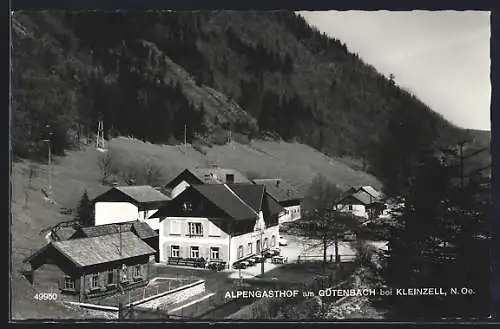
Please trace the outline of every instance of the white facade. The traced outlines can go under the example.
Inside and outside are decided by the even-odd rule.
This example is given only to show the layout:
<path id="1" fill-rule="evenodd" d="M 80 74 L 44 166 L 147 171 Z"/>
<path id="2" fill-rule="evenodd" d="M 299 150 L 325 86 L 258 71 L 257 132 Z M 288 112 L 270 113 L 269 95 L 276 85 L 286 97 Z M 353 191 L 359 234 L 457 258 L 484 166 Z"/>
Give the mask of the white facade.
<path id="1" fill-rule="evenodd" d="M 230 258 L 229 262 L 231 266 L 237 261 L 250 255 L 259 253 L 261 251 L 270 248 L 278 247 L 279 235 L 279 226 L 276 225 L 271 227 L 267 228 L 262 231 L 258 230 L 231 238 L 230 243 Z"/>
<path id="2" fill-rule="evenodd" d="M 176 186 L 172 189 L 171 195 L 171 199 L 173 199 L 181 193 L 188 187 L 191 185 L 184 180 L 181 182 Z"/>
<path id="3" fill-rule="evenodd" d="M 224 260 L 228 258 L 228 254 L 229 236 L 215 225 L 207 218 L 199 217 L 190 217 L 186 218 L 180 217 L 166 217 L 160 224 L 159 233 L 160 255 L 160 262 L 167 262 L 170 257 L 192 258 L 219 259 Z M 197 224 L 201 225 L 201 230 L 200 234 L 191 234 L 190 229 L 190 224 Z M 191 247 L 198 247 L 199 254 L 198 257 L 193 257 L 192 252 L 194 252 Z M 218 258 L 212 257 L 214 253 L 214 248 L 218 248 L 219 253 Z"/>
<path id="4" fill-rule="evenodd" d="M 347 212 L 359 217 L 368 218 L 368 213 L 365 205 L 357 204 L 339 204 L 337 209 L 342 212 Z"/>
<path id="5" fill-rule="evenodd" d="M 169 257 L 194 258 L 202 257 L 208 260 L 212 259 L 223 260 L 230 266 L 240 259 L 256 253 L 258 250 L 257 241 L 263 249 L 278 247 L 279 235 L 278 225 L 269 228 L 265 228 L 262 233 L 259 230 L 263 222 L 262 214 L 254 227 L 256 231 L 233 237 L 220 229 L 207 218 L 181 217 L 167 217 L 160 224 L 159 234 L 160 254 L 160 262 L 168 262 Z M 192 225 L 199 225 L 196 227 L 201 227 L 201 232 L 196 228 L 196 234 L 192 235 L 194 229 Z"/>
<path id="6" fill-rule="evenodd" d="M 139 219 L 139 212 L 138 207 L 131 203 L 127 202 L 95 202 L 95 226 L 109 224 L 133 221 Z"/>
<path id="7" fill-rule="evenodd" d="M 137 206 L 128 202 L 95 202 L 95 221 L 94 225 L 98 226 L 102 225 L 134 221 L 136 220 L 145 221 L 154 230 L 159 230 L 159 218 L 148 219 L 148 217 L 155 213 L 158 209 L 139 210 Z"/>
<path id="8" fill-rule="evenodd" d="M 285 215 L 280 217 L 279 224 L 283 223 L 297 220 L 301 218 L 301 205 L 298 205 L 294 206 L 284 207 L 286 211 Z"/>

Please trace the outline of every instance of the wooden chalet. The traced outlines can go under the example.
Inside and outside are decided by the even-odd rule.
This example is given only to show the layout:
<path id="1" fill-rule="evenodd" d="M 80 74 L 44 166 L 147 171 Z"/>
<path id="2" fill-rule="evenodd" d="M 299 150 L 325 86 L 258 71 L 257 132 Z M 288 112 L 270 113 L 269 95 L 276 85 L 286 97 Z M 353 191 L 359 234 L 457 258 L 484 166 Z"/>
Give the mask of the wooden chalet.
<path id="1" fill-rule="evenodd" d="M 149 281 L 150 277 L 149 265 L 151 257 L 156 251 L 131 232 L 105 235 L 87 238 L 79 238 L 49 243 L 24 261 L 30 265 L 30 280 L 37 291 L 58 292 L 58 299 L 72 301 L 85 302 L 135 287 L 146 285 Z"/>

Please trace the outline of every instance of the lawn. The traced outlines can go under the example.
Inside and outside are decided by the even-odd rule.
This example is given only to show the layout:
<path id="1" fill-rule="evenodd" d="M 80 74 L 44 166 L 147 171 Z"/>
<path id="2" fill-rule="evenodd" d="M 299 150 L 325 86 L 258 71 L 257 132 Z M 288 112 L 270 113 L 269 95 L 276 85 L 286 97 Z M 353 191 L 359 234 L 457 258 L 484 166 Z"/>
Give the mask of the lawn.
<path id="1" fill-rule="evenodd" d="M 17 161 L 12 164 L 11 179 L 12 188 L 11 197 L 11 228 L 12 256 L 11 260 L 12 286 L 12 317 L 17 319 L 46 317 L 48 313 L 55 318 L 79 317 L 82 313 L 65 310 L 51 311 L 43 305 L 33 302 L 34 291 L 29 284 L 19 273 L 23 268 L 22 260 L 40 248 L 46 243 L 40 231 L 59 222 L 72 219 L 72 215 L 61 215 L 61 208 L 75 209 L 83 192 L 87 189 L 90 199 L 110 188 L 101 184 L 98 163 L 99 152 L 90 146 L 79 150 L 69 151 L 65 157 L 54 157 L 52 168 L 52 198 L 55 202 L 46 201 L 41 190 L 48 188 L 48 166 L 44 164 L 36 164 L 37 174 L 32 180 L 30 189 L 28 185 L 28 170 L 30 163 L 26 161 Z M 304 192 L 312 179 L 319 172 L 341 185 L 346 186 L 364 184 L 379 186 L 378 182 L 374 177 L 363 172 L 353 169 L 342 161 L 329 158 L 317 151 L 303 144 L 255 141 L 247 145 L 236 144 L 205 148 L 206 156 L 188 145 L 186 154 L 180 146 L 155 145 L 127 138 L 118 138 L 108 142 L 108 147 L 118 152 L 123 159 L 133 159 L 137 161 L 151 160 L 162 167 L 165 174 L 160 185 L 186 167 L 203 166 L 214 162 L 222 166 L 236 169 L 244 173 L 253 172 L 263 177 L 280 177 L 286 180 Z"/>

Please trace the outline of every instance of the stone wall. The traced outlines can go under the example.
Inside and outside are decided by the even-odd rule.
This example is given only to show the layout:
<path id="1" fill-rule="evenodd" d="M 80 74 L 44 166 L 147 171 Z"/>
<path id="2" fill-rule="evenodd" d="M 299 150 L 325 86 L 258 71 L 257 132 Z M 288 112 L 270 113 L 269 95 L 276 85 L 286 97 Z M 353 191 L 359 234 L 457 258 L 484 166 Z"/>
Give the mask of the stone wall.
<path id="1" fill-rule="evenodd" d="M 201 280 L 194 283 L 186 285 L 170 291 L 146 299 L 132 304 L 135 306 L 142 308 L 166 310 L 170 308 L 173 305 L 178 304 L 194 296 L 201 294 L 205 291 L 205 280 Z"/>

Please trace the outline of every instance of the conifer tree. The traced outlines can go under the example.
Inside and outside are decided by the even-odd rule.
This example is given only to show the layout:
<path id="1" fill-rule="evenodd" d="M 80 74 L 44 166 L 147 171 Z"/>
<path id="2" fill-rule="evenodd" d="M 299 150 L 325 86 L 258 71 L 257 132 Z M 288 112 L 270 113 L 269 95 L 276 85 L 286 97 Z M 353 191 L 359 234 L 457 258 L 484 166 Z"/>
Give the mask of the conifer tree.
<path id="1" fill-rule="evenodd" d="M 75 220 L 80 223 L 81 226 L 85 227 L 92 226 L 94 221 L 93 214 L 93 207 L 91 202 L 88 196 L 87 190 L 85 190 L 80 200 L 79 204 L 77 208 Z"/>

